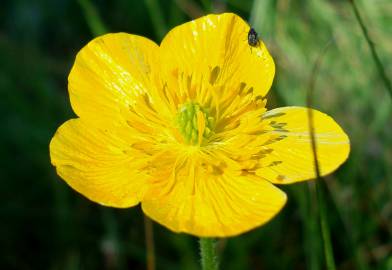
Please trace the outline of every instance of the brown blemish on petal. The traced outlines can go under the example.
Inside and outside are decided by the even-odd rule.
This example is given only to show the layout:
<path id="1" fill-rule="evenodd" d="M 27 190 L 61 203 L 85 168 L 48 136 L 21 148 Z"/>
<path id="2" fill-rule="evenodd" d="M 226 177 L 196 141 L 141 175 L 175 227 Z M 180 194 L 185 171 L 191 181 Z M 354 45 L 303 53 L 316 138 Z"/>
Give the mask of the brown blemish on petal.
<path id="1" fill-rule="evenodd" d="M 268 145 L 282 140 L 288 137 L 287 135 L 279 135 L 281 136 L 273 137 L 271 138 L 264 143 L 262 144 L 264 145 Z"/>
<path id="2" fill-rule="evenodd" d="M 211 85 L 215 84 L 215 82 L 216 82 L 220 72 L 220 68 L 221 67 L 217 66 L 213 68 L 210 74 L 210 78 L 209 81 Z"/>
<path id="3" fill-rule="evenodd" d="M 282 161 L 275 161 L 271 162 L 271 163 L 272 164 L 268 165 L 268 167 L 275 166 L 276 166 L 282 163 Z"/>
<path id="4" fill-rule="evenodd" d="M 288 137 L 287 135 L 281 135 L 274 140 L 276 141 L 280 141 Z"/>
<path id="5" fill-rule="evenodd" d="M 283 123 L 278 123 L 275 121 L 271 121 L 269 124 L 270 126 L 276 129 L 281 129 L 287 125 L 287 123 L 281 122 Z"/>
<path id="6" fill-rule="evenodd" d="M 279 112 L 281 113 L 269 114 L 267 112 L 267 115 L 263 115 L 262 118 L 263 120 L 273 118 L 282 116 L 286 114 L 287 113 Z"/>
<path id="7" fill-rule="evenodd" d="M 193 74 L 187 76 L 187 89 L 190 90 L 191 89 L 192 79 L 192 75 Z"/>
<path id="8" fill-rule="evenodd" d="M 274 150 L 270 148 L 265 148 L 267 149 L 264 149 L 258 152 L 261 154 L 269 154 L 273 152 Z"/>
<path id="9" fill-rule="evenodd" d="M 239 88 L 238 94 L 241 95 L 246 86 L 246 83 L 242 82 L 241 81 Z"/>

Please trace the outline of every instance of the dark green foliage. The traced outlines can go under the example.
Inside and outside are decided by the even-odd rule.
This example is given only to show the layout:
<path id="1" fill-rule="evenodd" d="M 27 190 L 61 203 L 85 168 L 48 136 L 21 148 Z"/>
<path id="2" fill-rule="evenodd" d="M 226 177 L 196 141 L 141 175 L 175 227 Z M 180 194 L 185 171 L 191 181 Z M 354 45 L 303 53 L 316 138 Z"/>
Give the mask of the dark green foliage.
<path id="1" fill-rule="evenodd" d="M 287 105 L 304 105 L 311 69 L 317 56 L 328 41 L 333 40 L 321 65 L 315 89 L 314 107 L 333 116 L 349 134 L 352 144 L 350 159 L 335 173 L 327 178 L 327 184 L 323 186 L 337 269 L 392 270 L 392 102 L 387 93 L 348 1 L 311 0 L 307 1 L 273 0 L 247 1 L 237 0 L 215 1 L 211 7 L 209 1 L 172 0 L 160 1 L 119 0 L 115 1 L 27 0 L 2 0 L 0 7 L 0 122 L 2 126 L 0 134 L 0 201 L 0 269 L 51 269 L 55 270 L 92 269 L 145 269 L 145 254 L 143 216 L 139 207 L 121 210 L 102 207 L 89 201 L 69 188 L 56 174 L 49 161 L 48 144 L 57 127 L 67 119 L 74 117 L 67 95 L 67 77 L 75 57 L 80 48 L 93 38 L 94 31 L 128 32 L 149 37 L 159 43 L 162 33 L 198 14 L 203 14 L 203 8 L 224 8 L 251 20 L 252 26 L 267 45 L 276 62 L 277 73 L 268 104 L 269 108 Z M 269 224 L 238 237 L 222 240 L 217 243 L 221 269 L 270 269 L 274 270 L 299 269 L 318 270 L 325 269 L 313 184 L 302 183 L 282 188 L 290 195 L 288 203 L 282 212 Z M 392 1 L 357 0 L 357 4 L 389 79 L 392 73 Z M 199 269 L 197 240 L 191 236 L 174 234 L 154 223 L 157 269 Z M 87 20 L 93 14 L 104 23 L 95 30 Z M 86 11 L 91 6 L 95 11 Z"/>

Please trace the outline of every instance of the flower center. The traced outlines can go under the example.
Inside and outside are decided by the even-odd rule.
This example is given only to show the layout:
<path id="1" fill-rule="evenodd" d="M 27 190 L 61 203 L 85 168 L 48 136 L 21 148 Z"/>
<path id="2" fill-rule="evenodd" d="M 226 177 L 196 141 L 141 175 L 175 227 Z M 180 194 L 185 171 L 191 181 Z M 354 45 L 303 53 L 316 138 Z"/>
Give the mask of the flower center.
<path id="1" fill-rule="evenodd" d="M 209 111 L 198 104 L 193 102 L 189 102 L 182 105 L 177 115 L 176 121 L 179 129 L 185 140 L 188 144 L 197 145 L 201 145 L 203 138 L 206 139 L 212 135 L 213 131 L 214 122 L 214 118 L 209 115 Z"/>

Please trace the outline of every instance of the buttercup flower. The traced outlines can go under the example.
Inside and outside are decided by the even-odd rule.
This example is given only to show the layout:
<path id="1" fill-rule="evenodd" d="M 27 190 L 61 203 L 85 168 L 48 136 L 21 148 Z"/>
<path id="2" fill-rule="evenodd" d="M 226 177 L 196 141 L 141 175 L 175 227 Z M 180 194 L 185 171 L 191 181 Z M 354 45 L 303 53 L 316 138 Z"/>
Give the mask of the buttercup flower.
<path id="1" fill-rule="evenodd" d="M 185 232 L 193 235 L 213 237 L 233 236 L 262 225 L 276 215 L 286 202 L 286 194 L 272 184 L 288 184 L 314 178 L 314 167 L 308 128 L 307 109 L 300 107 L 285 107 L 267 111 L 265 97 L 273 81 L 275 69 L 273 60 L 262 42 L 251 48 L 246 40 L 250 26 L 234 13 L 206 16 L 179 26 L 170 31 L 159 46 L 144 37 L 122 33 L 104 35 L 93 40 L 79 52 L 69 76 L 69 94 L 72 107 L 78 118 L 67 121 L 58 129 L 50 144 L 51 160 L 58 173 L 71 187 L 91 200 L 103 205 L 122 208 L 134 206 L 140 203 L 146 215 L 175 232 Z M 349 138 L 329 115 L 313 110 L 318 154 L 322 175 L 332 172 L 347 158 L 349 151 Z"/>

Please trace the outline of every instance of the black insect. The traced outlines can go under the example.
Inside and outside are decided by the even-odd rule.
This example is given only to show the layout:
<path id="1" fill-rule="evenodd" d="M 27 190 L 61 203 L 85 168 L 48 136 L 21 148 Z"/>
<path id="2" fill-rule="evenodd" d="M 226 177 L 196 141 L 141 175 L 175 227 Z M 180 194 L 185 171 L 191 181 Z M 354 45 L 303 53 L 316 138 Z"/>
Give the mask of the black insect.
<path id="1" fill-rule="evenodd" d="M 258 35 L 254 28 L 250 28 L 249 32 L 248 33 L 248 44 L 253 47 L 258 46 L 260 41 L 259 40 Z"/>

